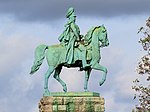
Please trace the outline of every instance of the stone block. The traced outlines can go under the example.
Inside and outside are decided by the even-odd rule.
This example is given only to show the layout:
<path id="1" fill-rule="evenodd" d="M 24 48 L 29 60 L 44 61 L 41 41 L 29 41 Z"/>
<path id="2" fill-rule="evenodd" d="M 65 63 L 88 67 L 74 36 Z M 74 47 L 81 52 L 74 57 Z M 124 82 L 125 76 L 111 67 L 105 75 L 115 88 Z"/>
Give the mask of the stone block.
<path id="1" fill-rule="evenodd" d="M 76 93 L 78 92 L 73 93 L 75 92 L 64 93 L 58 92 L 55 95 L 55 93 L 51 93 L 50 96 L 43 96 L 39 103 L 39 111 L 42 112 L 104 112 L 105 108 L 104 107 L 104 98 L 100 97 L 98 93 L 86 92 L 80 93 L 82 92 Z M 51 95 L 53 94 L 53 96 Z"/>

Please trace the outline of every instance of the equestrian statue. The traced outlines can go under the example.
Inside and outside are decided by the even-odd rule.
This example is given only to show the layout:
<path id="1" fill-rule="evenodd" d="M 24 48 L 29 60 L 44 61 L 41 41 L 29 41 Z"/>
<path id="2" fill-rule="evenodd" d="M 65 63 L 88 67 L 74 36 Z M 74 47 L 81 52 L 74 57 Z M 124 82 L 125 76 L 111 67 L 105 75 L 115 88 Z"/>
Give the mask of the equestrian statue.
<path id="1" fill-rule="evenodd" d="M 109 42 L 107 36 L 107 31 L 104 25 L 93 27 L 89 30 L 85 36 L 84 36 L 80 34 L 80 30 L 78 26 L 75 22 L 76 21 L 76 17 L 74 9 L 72 7 L 68 9 L 66 16 L 67 19 L 68 17 L 68 21 L 65 25 L 65 29 L 61 35 L 59 37 L 60 44 L 48 46 L 49 45 L 39 45 L 35 50 L 35 58 L 33 66 L 32 65 L 30 74 L 34 74 L 40 67 L 42 63 L 45 58 L 46 57 L 49 68 L 45 74 L 44 89 L 45 90 L 44 95 L 49 94 L 48 84 L 48 80 L 52 73 L 54 72 L 54 73 L 53 77 L 62 85 L 64 93 L 65 92 L 67 92 L 67 87 L 65 82 L 60 78 L 60 74 L 62 69 L 62 67 L 72 68 L 73 67 L 79 67 L 79 71 L 85 71 L 84 91 L 88 91 L 88 82 L 90 75 L 92 69 L 98 70 L 103 72 L 102 77 L 102 78 L 99 82 L 100 87 L 104 82 L 105 82 L 107 73 L 107 68 L 99 64 L 101 57 L 100 52 L 100 48 L 105 47 L 109 45 Z"/>

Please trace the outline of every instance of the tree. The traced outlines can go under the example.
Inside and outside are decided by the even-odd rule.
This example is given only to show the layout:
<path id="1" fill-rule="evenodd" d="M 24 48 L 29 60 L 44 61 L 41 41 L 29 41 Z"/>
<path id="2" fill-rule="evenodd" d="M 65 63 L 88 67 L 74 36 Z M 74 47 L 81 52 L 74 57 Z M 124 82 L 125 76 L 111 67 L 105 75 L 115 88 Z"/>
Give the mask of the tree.
<path id="1" fill-rule="evenodd" d="M 139 111 L 144 112 L 150 112 L 150 82 L 149 84 L 150 80 L 150 16 L 147 21 L 146 19 L 146 25 L 145 27 L 141 27 L 138 32 L 138 33 L 142 33 L 143 35 L 142 39 L 141 37 L 139 43 L 142 45 L 143 49 L 146 53 L 140 60 L 136 69 L 138 74 L 144 76 L 146 76 L 146 78 L 145 82 L 141 83 L 141 82 L 138 77 L 134 82 L 133 80 L 134 86 L 132 86 L 132 90 L 133 88 L 136 92 L 135 97 L 134 95 L 134 99 L 138 97 L 139 103 L 140 104 L 136 105 L 136 109 Z"/>

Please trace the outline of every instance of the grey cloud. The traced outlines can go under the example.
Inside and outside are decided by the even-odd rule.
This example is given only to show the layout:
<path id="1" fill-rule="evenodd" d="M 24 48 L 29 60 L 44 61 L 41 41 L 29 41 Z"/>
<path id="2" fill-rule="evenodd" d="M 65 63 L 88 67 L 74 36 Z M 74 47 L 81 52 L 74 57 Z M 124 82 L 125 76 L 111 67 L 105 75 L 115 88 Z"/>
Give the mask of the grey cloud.
<path id="1" fill-rule="evenodd" d="M 21 0 L 0 0 L 0 13 L 3 14 L 11 14 L 17 19 L 25 21 L 47 21 L 59 19 L 65 16 L 65 14 L 69 6 L 70 7 L 71 6 L 75 8 L 76 12 L 77 15 L 88 16 L 96 16 L 111 17 L 123 15 L 127 15 L 144 14 L 149 14 L 150 6 L 149 8 L 150 1 L 148 0 L 127 0 L 123 1 L 117 0 L 79 0 L 81 1 L 73 0 L 25 0 L 27 1 Z"/>

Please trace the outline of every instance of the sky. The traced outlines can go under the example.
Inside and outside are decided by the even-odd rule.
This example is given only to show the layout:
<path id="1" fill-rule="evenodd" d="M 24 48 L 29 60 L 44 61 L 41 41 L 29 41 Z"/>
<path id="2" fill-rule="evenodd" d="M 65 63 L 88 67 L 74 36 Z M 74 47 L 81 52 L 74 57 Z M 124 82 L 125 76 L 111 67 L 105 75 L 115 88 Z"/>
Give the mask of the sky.
<path id="1" fill-rule="evenodd" d="M 58 38 L 63 31 L 67 20 L 65 17 L 68 7 L 74 7 L 77 18 L 76 24 L 80 27 L 81 34 L 85 35 L 88 30 L 92 27 L 104 24 L 107 30 L 110 43 L 108 47 L 100 49 L 102 58 L 100 64 L 106 67 L 108 71 L 106 82 L 100 87 L 98 84 L 101 78 L 101 72 L 93 70 L 89 82 L 89 90 L 93 92 L 98 92 L 101 96 L 105 98 L 105 106 L 106 112 L 126 112 L 130 112 L 138 102 L 133 99 L 135 92 L 131 89 L 133 84 L 132 81 L 136 79 L 138 76 L 135 69 L 140 58 L 144 53 L 138 41 L 142 35 L 137 34 L 138 29 L 145 24 L 146 19 L 150 16 L 149 12 L 150 8 L 149 6 L 150 2 L 149 0 L 104 0 L 55 0 L 0 0 L 0 91 L 0 108 L 1 112 L 38 112 L 38 103 L 43 94 L 44 74 L 48 68 L 46 60 L 43 63 L 39 71 L 32 76 L 29 73 L 34 60 L 34 49 L 40 44 L 52 45 L 59 43 Z M 84 81 L 84 72 L 79 72 L 78 69 L 71 69 L 63 68 L 61 74 L 61 78 L 67 83 L 68 91 L 80 92 L 84 91 L 83 87 Z M 62 88 L 58 82 L 52 77 L 49 78 L 49 89 L 53 92 L 58 91 L 62 92 Z"/>

